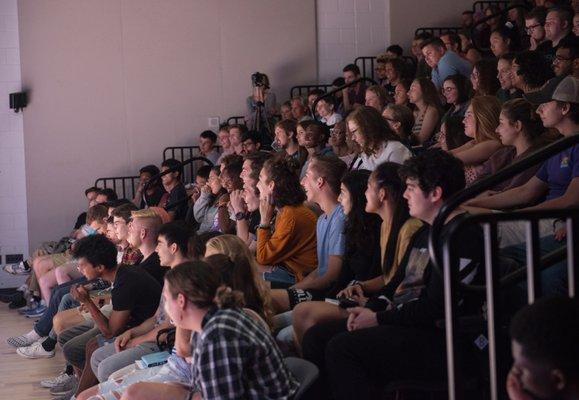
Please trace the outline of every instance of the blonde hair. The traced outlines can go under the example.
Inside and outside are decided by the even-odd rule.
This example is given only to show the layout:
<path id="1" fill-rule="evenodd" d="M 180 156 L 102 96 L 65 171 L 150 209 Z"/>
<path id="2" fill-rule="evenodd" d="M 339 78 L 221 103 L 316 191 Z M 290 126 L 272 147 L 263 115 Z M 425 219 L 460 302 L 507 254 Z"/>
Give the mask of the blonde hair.
<path id="1" fill-rule="evenodd" d="M 474 139 L 477 144 L 488 140 L 500 140 L 496 131 L 496 129 L 499 124 L 499 117 L 501 110 L 501 102 L 494 96 L 485 95 L 474 97 L 471 101 L 472 112 L 475 122 L 475 135 Z"/>
<path id="2" fill-rule="evenodd" d="M 230 260 L 236 264 L 240 262 L 246 262 L 251 268 L 255 284 L 263 300 L 264 313 L 267 321 L 269 324 L 273 315 L 271 300 L 268 289 L 263 280 L 259 278 L 258 273 L 259 266 L 254 256 L 247 245 L 242 239 L 235 235 L 227 234 L 214 237 L 208 240 L 206 244 L 206 249 L 211 248 L 220 254 L 227 256 Z"/>

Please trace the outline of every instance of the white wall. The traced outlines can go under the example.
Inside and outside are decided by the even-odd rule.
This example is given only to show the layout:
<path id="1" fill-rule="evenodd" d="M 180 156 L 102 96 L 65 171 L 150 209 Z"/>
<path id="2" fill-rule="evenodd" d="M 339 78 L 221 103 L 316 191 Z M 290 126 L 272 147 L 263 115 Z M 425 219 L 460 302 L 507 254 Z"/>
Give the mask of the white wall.
<path id="1" fill-rule="evenodd" d="M 288 97 L 289 87 L 297 82 L 315 82 L 317 71 L 315 0 L 19 0 L 20 39 L 23 83 L 31 89 L 30 105 L 24 112 L 28 205 L 28 222 L 31 249 L 43 240 L 58 238 L 70 231 L 77 215 L 86 205 L 83 192 L 97 177 L 134 175 L 142 165 L 161 162 L 163 147 L 196 144 L 196 134 L 208 128 L 208 117 L 215 116 L 227 117 L 244 113 L 245 99 L 251 92 L 250 74 L 258 70 L 269 74 L 273 88 L 281 99 Z"/>
<path id="2" fill-rule="evenodd" d="M 319 51 L 319 83 L 329 83 L 341 74 L 342 67 L 353 62 L 358 56 L 374 56 L 385 51 L 390 44 L 398 44 L 402 46 L 406 55 L 410 55 L 410 45 L 416 28 L 430 26 L 459 26 L 462 11 L 472 8 L 473 0 L 317 0 L 318 45 Z"/>
<path id="3" fill-rule="evenodd" d="M 0 189 L 0 254 L 5 262 L 5 254 L 28 254 L 28 243 L 25 172 L 22 113 L 15 114 L 9 107 L 9 93 L 21 91 L 21 82 L 18 23 L 17 0 L 0 0 Z"/>
<path id="4" fill-rule="evenodd" d="M 333 79 L 342 75 L 342 67 L 353 62 L 357 56 L 372 56 L 384 51 L 390 41 L 390 32 L 387 28 L 389 24 L 389 2 L 385 0 L 317 0 L 317 5 L 319 77 L 321 83 L 330 83 Z"/>

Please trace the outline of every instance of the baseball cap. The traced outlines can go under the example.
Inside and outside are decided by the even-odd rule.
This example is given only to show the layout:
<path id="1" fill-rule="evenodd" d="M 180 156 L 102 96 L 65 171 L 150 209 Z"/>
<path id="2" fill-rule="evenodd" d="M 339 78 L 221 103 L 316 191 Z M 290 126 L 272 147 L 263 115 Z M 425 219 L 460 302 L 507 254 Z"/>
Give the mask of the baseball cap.
<path id="1" fill-rule="evenodd" d="M 569 76 L 564 77 L 558 77 L 550 79 L 540 90 L 528 93 L 523 96 L 529 102 L 536 105 L 549 102 L 554 100 L 559 101 L 573 103 L 579 103 L 579 79 Z"/>
<path id="2" fill-rule="evenodd" d="M 569 76 L 563 77 L 559 76 L 548 80 L 542 88 L 534 92 L 530 92 L 523 95 L 523 96 L 529 103 L 536 104 L 540 104 L 547 103 L 554 100 L 567 102 L 568 103 L 579 103 L 579 79 Z"/>

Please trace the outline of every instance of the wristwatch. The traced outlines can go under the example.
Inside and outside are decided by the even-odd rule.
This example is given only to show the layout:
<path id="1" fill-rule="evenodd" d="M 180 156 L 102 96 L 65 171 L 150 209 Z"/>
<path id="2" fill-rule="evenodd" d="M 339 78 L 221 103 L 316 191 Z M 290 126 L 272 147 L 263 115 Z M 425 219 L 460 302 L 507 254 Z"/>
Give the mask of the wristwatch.
<path id="1" fill-rule="evenodd" d="M 241 211 L 236 213 L 235 213 L 234 217 L 236 221 L 244 220 L 248 220 L 249 218 L 249 213 L 248 213 Z"/>

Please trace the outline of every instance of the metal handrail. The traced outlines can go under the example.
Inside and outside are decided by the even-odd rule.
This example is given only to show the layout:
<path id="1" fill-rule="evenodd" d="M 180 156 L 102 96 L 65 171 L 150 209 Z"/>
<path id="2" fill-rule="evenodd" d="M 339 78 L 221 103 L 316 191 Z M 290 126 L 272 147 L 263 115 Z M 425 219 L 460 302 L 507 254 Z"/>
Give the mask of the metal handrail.
<path id="1" fill-rule="evenodd" d="M 458 325 L 458 317 L 455 311 L 458 307 L 458 297 L 455 292 L 459 289 L 480 289 L 462 285 L 458 278 L 458 269 L 452 264 L 453 256 L 453 244 L 457 241 L 456 234 L 467 224 L 482 224 L 484 233 L 485 273 L 485 287 L 486 291 L 490 381 L 490 393 L 493 400 L 498 398 L 497 328 L 499 324 L 501 310 L 496 308 L 498 301 L 498 291 L 503 287 L 512 283 L 513 277 L 500 278 L 498 266 L 498 223 L 510 221 L 526 221 L 527 263 L 526 267 L 528 298 L 530 304 L 541 292 L 540 280 L 541 264 L 546 261 L 541 259 L 538 244 L 540 240 L 539 233 L 539 221 L 543 219 L 554 218 L 566 221 L 567 233 L 567 265 L 570 296 L 575 296 L 579 281 L 579 275 L 575 271 L 575 258 L 579 251 L 579 214 L 579 208 L 573 208 L 553 210 L 533 210 L 470 215 L 449 226 L 443 243 L 441 236 L 445 222 L 451 214 L 467 200 L 522 172 L 579 143 L 579 135 L 563 138 L 532 154 L 450 197 L 442 206 L 432 224 L 429 239 L 429 250 L 434 272 L 441 274 L 444 284 L 445 329 L 446 341 L 449 399 L 454 400 L 461 397 L 462 371 L 456 364 L 456 353 L 459 345 L 455 330 Z"/>
<path id="2" fill-rule="evenodd" d="M 226 121 L 227 125 L 237 124 L 244 125 L 245 125 L 245 117 L 243 116 L 231 116 L 233 117 L 229 117 Z"/>
<path id="3" fill-rule="evenodd" d="M 435 36 L 441 36 L 442 34 L 450 32 L 454 33 L 458 33 L 463 29 L 460 27 L 420 27 L 415 30 L 415 36 L 421 33 L 426 32 L 433 34 Z M 435 34 L 436 31 L 439 34 Z"/>
<path id="4" fill-rule="evenodd" d="M 442 255 L 439 253 L 442 246 L 440 235 L 446 220 L 454 210 L 466 201 L 471 199 L 482 193 L 528 169 L 569 148 L 579 143 L 579 135 L 573 135 L 573 136 L 562 138 L 539 150 L 486 178 L 459 192 L 447 199 L 439 211 L 432 225 L 429 240 L 429 251 L 436 271 L 441 274 L 442 268 Z"/>
<path id="5" fill-rule="evenodd" d="M 311 109 L 315 110 L 319 101 L 325 98 L 329 97 L 342 90 L 356 85 L 357 84 L 361 82 L 369 82 L 375 85 L 377 84 L 374 80 L 369 78 L 361 77 L 347 84 L 341 86 L 337 88 L 318 97 L 314 102 Z"/>
<path id="6" fill-rule="evenodd" d="M 179 164 L 169 168 L 150 178 L 148 182 L 144 185 L 143 192 L 143 197 L 146 192 L 148 188 L 156 182 L 160 180 L 163 176 L 176 171 L 181 170 L 186 166 L 192 164 L 196 161 L 202 161 L 206 163 L 211 166 L 214 164 L 207 158 L 198 156 L 199 157 L 192 157 L 179 163 Z M 183 202 L 188 201 L 188 197 L 183 200 L 172 205 L 168 208 L 165 209 L 169 210 L 172 209 L 182 204 Z M 144 197 L 142 198 L 146 201 Z"/>
<path id="7" fill-rule="evenodd" d="M 360 56 L 355 59 L 354 63 L 360 68 L 362 77 L 363 76 L 371 79 L 375 79 L 375 65 L 377 58 L 376 56 Z M 415 68 L 416 64 L 416 60 L 410 56 L 401 56 L 402 60 L 407 64 L 412 64 L 407 66 L 411 68 Z M 366 75 L 366 64 L 369 60 L 370 64 L 371 76 Z M 360 64 L 361 62 L 361 68 Z"/>
<path id="8" fill-rule="evenodd" d="M 138 176 L 123 176 L 119 177 L 108 177 L 96 178 L 94 187 L 111 188 L 119 195 L 118 188 L 120 187 L 122 191 L 122 198 L 125 198 L 133 199 L 135 194 L 135 188 L 138 184 L 140 177 Z M 130 198 L 127 195 L 127 181 L 130 181 L 130 186 L 131 192 Z M 108 182 L 112 182 L 112 185 L 109 186 Z"/>
<path id="9" fill-rule="evenodd" d="M 500 7 L 508 7 L 508 6 L 510 2 L 509 1 L 499 0 L 492 0 L 488 1 L 477 1 L 473 3 L 473 9 L 472 7 L 473 12 L 478 12 L 477 7 L 480 8 L 480 11 L 484 11 L 485 8 L 492 5 L 496 5 Z"/>
<path id="10" fill-rule="evenodd" d="M 471 26 L 470 31 L 470 35 L 472 43 L 474 48 L 482 52 L 487 52 L 491 48 L 486 48 L 480 47 L 478 43 L 476 43 L 477 39 L 476 31 L 476 27 L 483 24 L 487 21 L 499 16 L 507 15 L 510 10 L 518 8 L 522 8 L 524 10 L 530 10 L 530 6 L 526 3 L 522 4 L 517 4 L 509 6 L 506 6 L 498 12 L 491 15 L 483 18 L 477 21 Z M 494 3 L 505 3 L 501 1 L 493 2 Z"/>
<path id="11" fill-rule="evenodd" d="M 306 85 L 301 85 L 293 86 L 290 90 L 290 99 L 292 99 L 299 96 L 299 97 L 303 96 L 302 92 L 309 93 L 309 91 L 313 90 L 314 89 L 321 89 L 325 91 L 325 92 L 329 89 L 333 87 L 332 84 L 310 84 Z M 295 95 L 295 92 L 297 92 L 297 95 Z"/>

